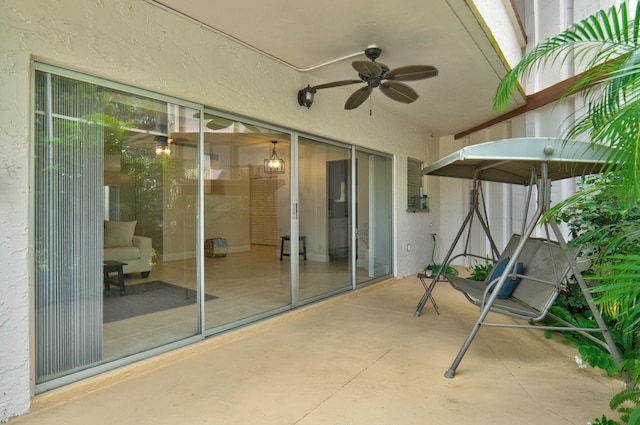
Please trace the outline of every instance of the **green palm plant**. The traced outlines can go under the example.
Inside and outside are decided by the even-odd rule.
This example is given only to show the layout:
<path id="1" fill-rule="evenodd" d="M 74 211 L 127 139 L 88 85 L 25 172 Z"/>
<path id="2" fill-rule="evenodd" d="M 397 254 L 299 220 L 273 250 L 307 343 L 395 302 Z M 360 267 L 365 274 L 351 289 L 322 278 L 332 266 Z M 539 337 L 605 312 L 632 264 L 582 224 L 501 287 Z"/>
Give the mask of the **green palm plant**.
<path id="1" fill-rule="evenodd" d="M 564 208 L 600 194 L 625 212 L 637 209 L 640 198 L 640 6 L 631 17 L 626 2 L 590 16 L 557 35 L 544 40 L 528 53 L 502 80 L 494 99 L 494 109 L 500 111 L 505 109 L 514 93 L 519 89 L 519 82 L 541 68 L 556 65 L 563 65 L 572 60 L 585 71 L 576 76 L 575 83 L 564 93 L 563 98 L 580 94 L 584 99 L 585 108 L 576 113 L 575 120 L 564 138 L 568 139 L 588 139 L 594 144 L 604 144 L 615 148 L 608 160 L 607 178 L 589 190 L 578 194 L 555 206 L 547 217 L 555 216 Z M 631 338 L 640 336 L 640 223 L 636 220 L 621 220 L 583 233 L 577 240 L 587 240 L 599 247 L 593 269 L 600 283 L 593 289 L 595 300 L 614 322 L 619 332 Z M 630 424 L 640 425 L 640 405 L 637 397 L 623 397 L 632 394 L 637 395 L 637 389 L 613 399 L 612 408 L 619 407 L 618 400 L 624 398 L 636 405 L 626 410 L 621 420 Z M 640 376 L 640 361 L 632 353 L 640 353 L 640 347 L 621 347 L 628 349 L 624 366 L 636 382 Z"/>

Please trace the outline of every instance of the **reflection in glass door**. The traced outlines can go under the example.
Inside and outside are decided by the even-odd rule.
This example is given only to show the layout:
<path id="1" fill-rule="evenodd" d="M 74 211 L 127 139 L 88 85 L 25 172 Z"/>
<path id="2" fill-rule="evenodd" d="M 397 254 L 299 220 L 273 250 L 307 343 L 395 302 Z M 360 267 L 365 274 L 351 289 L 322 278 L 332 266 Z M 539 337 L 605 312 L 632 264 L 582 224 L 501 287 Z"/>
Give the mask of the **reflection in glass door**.
<path id="1" fill-rule="evenodd" d="M 193 108 L 118 90 L 46 71 L 36 71 L 34 112 L 35 132 L 34 138 L 35 294 L 36 385 L 44 388 L 73 373 L 191 337 L 198 333 L 195 253 L 196 249 L 197 175 L 197 137 L 187 140 L 177 135 L 198 132 L 199 121 Z"/>
<path id="2" fill-rule="evenodd" d="M 290 134 L 205 112 L 203 180 L 204 190 L 204 237 L 205 253 L 203 266 L 205 285 L 205 329 L 219 331 L 290 306 L 291 302 L 290 262 L 283 261 L 279 254 L 282 238 L 290 233 Z"/>
<path id="3" fill-rule="evenodd" d="M 380 155 L 357 150 L 356 157 L 357 166 L 356 205 L 356 283 L 360 284 L 378 279 L 392 274 L 392 191 L 392 178 L 391 159 Z"/>
<path id="4" fill-rule="evenodd" d="M 298 176 L 299 196 L 299 236 L 298 245 L 299 277 L 299 300 L 308 300 L 351 288 L 350 264 L 351 240 L 351 152 L 349 148 L 327 144 L 300 137 L 298 146 L 299 168 Z"/>
<path id="5" fill-rule="evenodd" d="M 193 336 L 198 333 L 196 261 L 196 221 L 198 201 L 197 182 L 199 120 L 197 116 L 197 109 L 105 88 L 104 151 L 104 249 L 102 255 L 105 286 L 103 301 L 104 360 L 113 360 Z M 119 283 L 119 272 L 125 273 Z"/>

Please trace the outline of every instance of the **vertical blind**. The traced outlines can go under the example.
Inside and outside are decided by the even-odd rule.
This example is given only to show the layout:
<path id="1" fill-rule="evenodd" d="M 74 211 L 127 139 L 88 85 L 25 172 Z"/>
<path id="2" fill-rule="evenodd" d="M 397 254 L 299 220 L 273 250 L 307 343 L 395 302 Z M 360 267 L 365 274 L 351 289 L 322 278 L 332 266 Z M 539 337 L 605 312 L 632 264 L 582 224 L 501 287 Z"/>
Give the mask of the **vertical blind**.
<path id="1" fill-rule="evenodd" d="M 101 360 L 102 352 L 102 228 L 104 209 L 103 180 L 103 131 L 101 126 L 92 122 L 91 117 L 100 113 L 103 107 L 103 95 L 100 87 L 39 71 L 36 75 L 34 176 L 35 238 L 36 368 L 36 383 L 45 382 L 64 374 L 85 368 Z"/>

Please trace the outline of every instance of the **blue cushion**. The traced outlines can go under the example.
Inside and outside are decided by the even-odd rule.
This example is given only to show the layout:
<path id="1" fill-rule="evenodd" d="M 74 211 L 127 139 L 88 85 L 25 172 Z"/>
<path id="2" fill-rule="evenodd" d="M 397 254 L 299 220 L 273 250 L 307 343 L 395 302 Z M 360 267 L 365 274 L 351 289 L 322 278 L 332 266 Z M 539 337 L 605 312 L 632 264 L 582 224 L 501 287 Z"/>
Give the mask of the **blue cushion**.
<path id="1" fill-rule="evenodd" d="M 509 277 L 499 292 L 497 298 L 501 299 L 505 299 L 509 298 L 519 283 L 521 279 L 517 277 Z M 488 278 L 488 283 L 498 278 L 504 273 L 510 259 L 510 257 L 506 257 L 498 262 L 493 268 Z M 518 262 L 516 266 L 516 274 L 522 274 L 523 270 L 523 262 Z M 489 292 L 492 292 L 496 282 L 490 287 Z"/>

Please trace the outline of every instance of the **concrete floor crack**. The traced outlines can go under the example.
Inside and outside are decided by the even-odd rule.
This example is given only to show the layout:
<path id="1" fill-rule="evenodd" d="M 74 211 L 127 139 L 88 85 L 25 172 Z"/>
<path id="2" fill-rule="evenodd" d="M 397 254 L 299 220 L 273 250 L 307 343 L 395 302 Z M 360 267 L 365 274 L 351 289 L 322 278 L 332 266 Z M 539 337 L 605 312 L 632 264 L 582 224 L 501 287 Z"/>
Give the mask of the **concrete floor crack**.
<path id="1" fill-rule="evenodd" d="M 293 423 L 297 424 L 299 423 L 308 416 L 329 400 L 363 374 L 374 365 L 390 353 L 394 349 L 390 347 L 387 351 L 382 354 L 372 362 L 361 370 L 333 392 L 330 394 L 300 418 Z"/>

